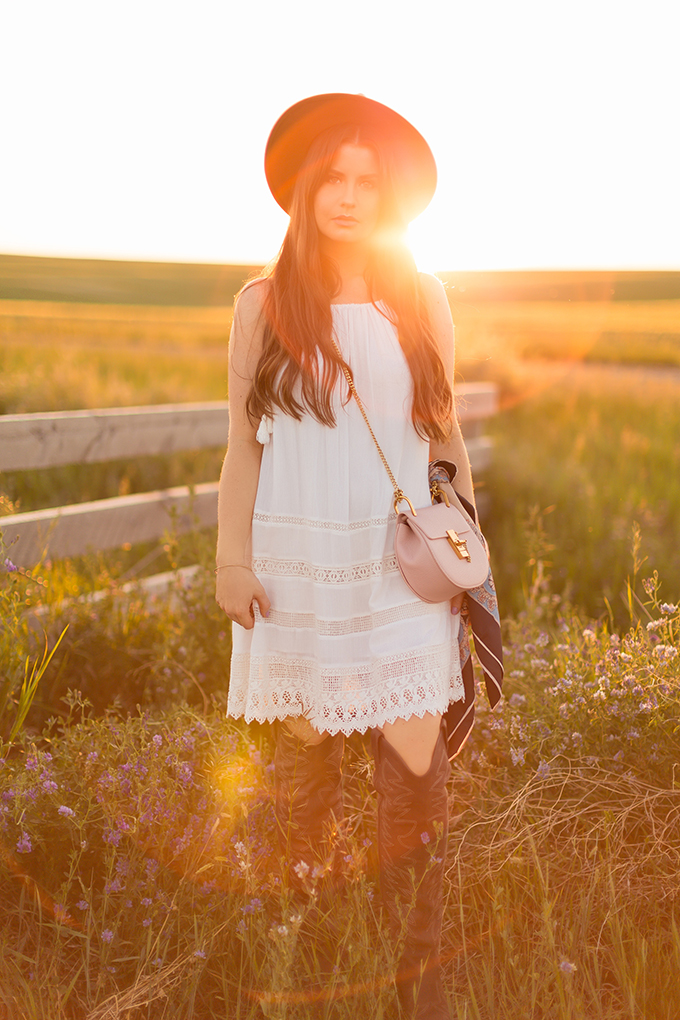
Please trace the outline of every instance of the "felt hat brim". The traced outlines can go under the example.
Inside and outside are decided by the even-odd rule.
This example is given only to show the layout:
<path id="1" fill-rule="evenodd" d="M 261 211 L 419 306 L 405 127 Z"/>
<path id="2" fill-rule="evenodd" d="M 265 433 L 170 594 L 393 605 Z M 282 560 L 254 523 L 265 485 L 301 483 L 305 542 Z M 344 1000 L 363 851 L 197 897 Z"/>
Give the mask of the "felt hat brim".
<path id="1" fill-rule="evenodd" d="M 269 136 L 265 153 L 265 172 L 268 184 L 276 201 L 286 212 L 290 211 L 296 178 L 314 139 L 325 130 L 347 124 L 365 128 L 378 144 L 382 142 L 392 150 L 406 219 L 410 221 L 422 212 L 429 203 L 435 191 L 437 180 L 436 164 L 429 146 L 421 134 L 403 117 L 387 106 L 359 94 L 332 93 L 308 97 L 288 108 L 276 122 Z"/>

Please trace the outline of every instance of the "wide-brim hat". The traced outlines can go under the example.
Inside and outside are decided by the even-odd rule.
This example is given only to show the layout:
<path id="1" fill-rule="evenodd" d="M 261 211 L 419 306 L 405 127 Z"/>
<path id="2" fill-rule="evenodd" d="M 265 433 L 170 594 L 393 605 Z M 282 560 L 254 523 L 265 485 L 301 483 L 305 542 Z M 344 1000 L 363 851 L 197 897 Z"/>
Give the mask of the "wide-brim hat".
<path id="1" fill-rule="evenodd" d="M 393 153 L 403 211 L 407 220 L 412 220 L 427 207 L 435 191 L 437 180 L 436 164 L 428 143 L 410 122 L 390 108 L 361 94 L 330 93 L 308 97 L 288 108 L 277 120 L 269 136 L 265 153 L 265 172 L 268 184 L 276 201 L 286 212 L 290 211 L 295 181 L 312 143 L 324 130 L 348 124 L 365 128 L 379 145 L 382 140 Z"/>

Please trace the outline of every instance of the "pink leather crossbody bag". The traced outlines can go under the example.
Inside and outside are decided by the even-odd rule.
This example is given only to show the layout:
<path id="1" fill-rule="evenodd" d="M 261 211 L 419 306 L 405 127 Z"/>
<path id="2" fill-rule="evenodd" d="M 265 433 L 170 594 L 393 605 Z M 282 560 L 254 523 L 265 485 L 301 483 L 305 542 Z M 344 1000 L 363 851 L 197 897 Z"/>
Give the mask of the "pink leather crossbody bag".
<path id="1" fill-rule="evenodd" d="M 349 371 L 334 337 L 333 343 L 342 363 L 343 373 L 371 435 L 394 490 L 394 506 L 397 516 L 395 539 L 395 553 L 399 569 L 408 586 L 424 601 L 432 603 L 443 602 L 462 592 L 477 587 L 485 581 L 489 571 L 489 562 L 486 548 L 474 529 L 470 518 L 453 490 L 448 485 L 446 491 L 435 481 L 431 483 L 432 505 L 416 509 L 398 485 L 374 433 Z M 407 503 L 408 510 L 398 510 L 401 503 Z"/>

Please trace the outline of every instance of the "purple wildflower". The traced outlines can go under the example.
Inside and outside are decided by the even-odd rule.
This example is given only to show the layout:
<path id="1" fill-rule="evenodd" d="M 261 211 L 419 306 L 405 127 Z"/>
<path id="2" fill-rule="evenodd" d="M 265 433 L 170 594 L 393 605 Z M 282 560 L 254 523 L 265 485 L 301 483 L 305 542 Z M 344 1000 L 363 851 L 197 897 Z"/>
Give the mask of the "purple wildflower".
<path id="1" fill-rule="evenodd" d="M 512 764 L 516 766 L 525 764 L 525 754 L 526 748 L 518 747 L 511 747 L 510 752 Z"/>
<path id="2" fill-rule="evenodd" d="M 425 831 L 425 832 L 421 833 L 420 838 L 422 843 L 425 845 L 429 844 L 431 840 L 429 833 Z"/>
<path id="3" fill-rule="evenodd" d="M 18 567 L 8 558 L 4 558 L 4 565 L 7 572 L 14 572 L 18 571 Z"/>
<path id="4" fill-rule="evenodd" d="M 16 845 L 16 849 L 18 853 L 31 853 L 33 848 L 32 847 L 30 836 L 23 831 Z"/>
<path id="5" fill-rule="evenodd" d="M 71 818 L 75 817 L 75 813 L 69 806 L 61 805 L 58 809 L 58 814 L 64 817 Z"/>
<path id="6" fill-rule="evenodd" d="M 101 937 L 102 941 L 108 944 L 112 943 L 113 937 L 113 933 L 110 929 L 106 929 L 102 932 Z"/>

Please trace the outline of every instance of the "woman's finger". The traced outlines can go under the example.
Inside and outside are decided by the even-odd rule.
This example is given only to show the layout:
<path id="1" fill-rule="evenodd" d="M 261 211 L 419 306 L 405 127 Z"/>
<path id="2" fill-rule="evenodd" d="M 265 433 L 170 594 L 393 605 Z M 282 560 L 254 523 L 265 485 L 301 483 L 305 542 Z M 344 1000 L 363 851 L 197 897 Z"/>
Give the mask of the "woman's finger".
<path id="1" fill-rule="evenodd" d="M 465 595 L 466 593 L 462 592 L 457 595 L 451 599 L 451 611 L 452 615 L 456 615 L 460 613 Z"/>
<path id="2" fill-rule="evenodd" d="M 254 603 L 257 602 L 260 614 L 264 617 L 268 616 L 271 605 L 265 590 L 259 582 L 251 590 L 247 590 L 238 597 L 221 601 L 218 594 L 216 597 L 218 604 L 231 620 L 248 630 L 253 628 L 255 620 Z"/>
<path id="3" fill-rule="evenodd" d="M 251 603 L 246 613 L 238 613 L 233 619 L 245 629 L 248 630 L 253 629 L 255 620 L 253 608 Z"/>
<path id="4" fill-rule="evenodd" d="M 270 600 L 263 588 L 262 591 L 255 596 L 255 601 L 257 601 L 261 616 L 268 617 L 271 606 Z"/>

